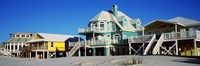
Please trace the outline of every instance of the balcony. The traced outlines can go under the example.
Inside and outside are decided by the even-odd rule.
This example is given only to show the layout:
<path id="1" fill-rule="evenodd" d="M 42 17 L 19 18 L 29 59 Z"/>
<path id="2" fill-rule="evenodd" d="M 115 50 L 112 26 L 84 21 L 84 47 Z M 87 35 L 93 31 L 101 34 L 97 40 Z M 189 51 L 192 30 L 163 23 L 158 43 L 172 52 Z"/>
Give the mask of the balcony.
<path id="1" fill-rule="evenodd" d="M 153 36 L 154 35 L 146 35 L 142 36 L 133 36 L 128 38 L 128 42 L 133 43 L 138 43 L 144 42 L 148 41 L 146 42 L 150 41 Z"/>
<path id="2" fill-rule="evenodd" d="M 185 32 L 175 32 L 167 33 L 163 33 L 164 40 L 168 40 L 183 39 L 200 39 L 200 31 L 187 31 Z M 139 43 L 146 42 L 150 41 L 153 36 L 154 35 L 146 35 L 142 36 L 133 36 L 128 38 L 128 42 L 133 43 Z"/>
<path id="3" fill-rule="evenodd" d="M 188 31 L 184 32 L 177 32 L 167 33 L 163 33 L 164 35 L 164 40 L 168 40 L 179 39 L 200 39 L 200 31 Z"/>
<path id="4" fill-rule="evenodd" d="M 80 46 L 100 46 L 105 45 L 114 44 L 118 43 L 118 41 L 112 40 L 94 40 L 96 41 L 92 40 L 87 40 L 83 41 L 80 41 Z M 69 47 L 72 47 L 76 45 L 77 44 L 79 44 L 79 42 L 69 42 Z"/>
<path id="5" fill-rule="evenodd" d="M 97 27 L 91 28 L 93 27 L 90 27 L 86 28 L 80 28 L 78 29 L 78 33 L 83 33 L 96 32 L 105 32 L 105 29 L 103 28 Z"/>
<path id="6" fill-rule="evenodd" d="M 35 46 L 30 47 L 31 50 L 47 50 L 49 48 L 41 46 L 37 47 Z"/>

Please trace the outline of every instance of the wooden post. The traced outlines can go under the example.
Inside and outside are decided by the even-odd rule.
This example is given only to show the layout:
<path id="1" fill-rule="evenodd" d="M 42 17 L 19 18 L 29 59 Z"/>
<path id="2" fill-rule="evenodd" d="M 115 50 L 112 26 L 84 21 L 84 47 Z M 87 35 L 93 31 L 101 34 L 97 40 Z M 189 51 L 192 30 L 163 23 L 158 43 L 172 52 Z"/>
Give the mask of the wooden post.
<path id="1" fill-rule="evenodd" d="M 44 55 L 45 55 L 44 52 L 46 50 L 45 47 L 45 40 L 44 42 L 43 51 L 43 60 L 45 56 Z"/>
<path id="2" fill-rule="evenodd" d="M 81 53 L 80 48 L 79 46 L 78 52 L 79 58 L 81 55 Z M 80 36 L 78 36 L 78 45 L 81 46 L 80 41 Z"/>
<path id="3" fill-rule="evenodd" d="M 49 51 L 47 51 L 47 58 L 49 58 Z"/>
<path id="4" fill-rule="evenodd" d="M 56 57 L 56 52 L 54 52 L 55 54 L 55 59 Z"/>
<path id="5" fill-rule="evenodd" d="M 196 41 L 196 39 L 194 39 L 194 52 L 195 56 L 198 56 L 198 51 Z"/>
<path id="6" fill-rule="evenodd" d="M 31 52 L 29 52 L 30 56 L 31 59 Z"/>
<path id="7" fill-rule="evenodd" d="M 84 47 L 85 51 L 85 57 L 87 52 L 86 48 L 87 47 Z"/>
<path id="8" fill-rule="evenodd" d="M 176 44 L 176 55 L 180 55 L 177 53 L 179 53 L 178 48 L 178 42 L 179 41 L 175 40 Z"/>
<path id="9" fill-rule="evenodd" d="M 143 47 L 142 52 L 144 52 L 140 54 L 143 54 L 144 53 L 145 47 L 145 43 L 144 39 L 145 41 L 144 36 L 144 30 L 145 28 L 143 26 L 142 30 L 143 28 L 142 32 L 143 38 L 143 46 L 142 44 Z"/>
<path id="10" fill-rule="evenodd" d="M 131 55 L 131 43 L 129 43 L 129 55 Z"/>
<path id="11" fill-rule="evenodd" d="M 37 49 L 35 52 L 35 58 L 37 58 Z"/>

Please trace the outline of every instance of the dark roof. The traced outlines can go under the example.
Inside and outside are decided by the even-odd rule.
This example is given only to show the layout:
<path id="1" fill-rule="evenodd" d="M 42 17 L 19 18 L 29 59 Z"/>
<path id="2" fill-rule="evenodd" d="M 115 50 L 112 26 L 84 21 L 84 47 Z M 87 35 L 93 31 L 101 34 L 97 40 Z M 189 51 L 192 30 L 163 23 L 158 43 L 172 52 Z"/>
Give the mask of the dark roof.
<path id="1" fill-rule="evenodd" d="M 78 42 L 79 37 L 73 37 L 75 38 L 70 38 L 65 41 L 66 42 Z M 80 42 L 81 41 L 85 39 L 80 38 Z"/>

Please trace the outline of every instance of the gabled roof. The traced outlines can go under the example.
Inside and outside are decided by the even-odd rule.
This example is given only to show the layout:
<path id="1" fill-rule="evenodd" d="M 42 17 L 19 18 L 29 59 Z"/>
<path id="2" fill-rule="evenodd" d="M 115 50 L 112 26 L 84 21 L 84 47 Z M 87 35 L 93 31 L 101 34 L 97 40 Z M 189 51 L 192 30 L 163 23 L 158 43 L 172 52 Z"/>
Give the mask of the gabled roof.
<path id="1" fill-rule="evenodd" d="M 26 42 L 32 39 L 33 38 L 12 38 L 6 41 L 4 42 Z"/>
<path id="2" fill-rule="evenodd" d="M 151 22 L 143 26 L 145 26 L 145 27 L 156 22 L 163 22 L 173 24 L 177 24 L 182 26 L 186 26 L 184 27 L 189 26 L 200 25 L 200 22 L 198 21 L 187 18 L 178 16 L 178 17 L 173 18 L 168 20 L 163 20 L 157 19 L 159 20 L 154 20 Z"/>
<path id="3" fill-rule="evenodd" d="M 130 20 L 131 25 L 132 24 L 136 24 L 139 20 L 140 22 L 139 18 L 134 19 Z M 141 25 L 141 22 L 140 23 Z"/>
<path id="4" fill-rule="evenodd" d="M 199 24 L 200 22 L 198 21 L 187 18 L 178 16 L 178 17 L 173 18 L 168 20 L 169 21 L 179 23 L 184 25 L 187 26 L 194 24 L 195 26 L 195 24 Z"/>
<path id="5" fill-rule="evenodd" d="M 16 32 L 12 33 L 9 34 L 34 34 L 36 33 L 26 32 Z"/>
<path id="6" fill-rule="evenodd" d="M 35 40 L 33 39 L 30 41 L 27 42 L 32 42 L 45 41 L 58 41 L 63 42 L 67 40 L 69 38 L 73 38 L 73 36 L 68 35 L 54 34 L 40 33 L 36 34 L 42 37 L 42 39 L 37 39 Z"/>
<path id="7" fill-rule="evenodd" d="M 111 21 L 115 22 L 118 27 L 123 31 L 132 31 L 132 33 L 135 29 L 136 30 L 132 25 L 132 24 L 137 22 L 138 20 L 139 22 L 139 19 L 135 19 L 133 20 L 122 12 L 120 11 L 118 11 L 118 17 L 116 17 L 112 14 L 112 10 L 108 11 L 109 12 L 105 11 L 102 11 L 96 15 L 96 16 L 91 19 L 90 22 L 96 22 L 94 21 L 104 20 Z M 128 22 L 128 28 L 125 28 L 121 26 L 123 25 L 119 24 L 119 21 L 122 21 L 125 17 L 126 18 Z"/>
<path id="8" fill-rule="evenodd" d="M 102 20 L 115 21 L 113 19 L 113 15 L 108 12 L 104 11 L 102 11 L 99 13 L 89 21 L 91 22 L 101 20 Z"/>

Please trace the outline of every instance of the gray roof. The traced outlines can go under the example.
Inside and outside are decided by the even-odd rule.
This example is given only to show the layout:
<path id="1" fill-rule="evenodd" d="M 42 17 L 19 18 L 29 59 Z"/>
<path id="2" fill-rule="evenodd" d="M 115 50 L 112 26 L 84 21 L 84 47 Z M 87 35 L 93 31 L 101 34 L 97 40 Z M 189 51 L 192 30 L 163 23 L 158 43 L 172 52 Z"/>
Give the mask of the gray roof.
<path id="1" fill-rule="evenodd" d="M 67 35 L 56 34 L 42 33 L 41 33 L 36 34 L 42 37 L 42 39 L 35 39 L 37 40 L 33 39 L 27 42 L 33 42 L 46 41 L 59 41 L 63 42 L 67 40 L 69 38 L 73 38 L 75 36 Z"/>
<path id="2" fill-rule="evenodd" d="M 114 20 L 114 16 L 108 12 L 104 11 L 102 11 L 99 13 L 89 21 L 91 22 L 101 20 L 115 21 Z"/>
<path id="3" fill-rule="evenodd" d="M 4 42 L 26 42 L 31 40 L 33 38 L 12 38 L 6 41 Z"/>
<path id="4" fill-rule="evenodd" d="M 15 32 L 13 33 L 10 34 L 34 34 L 36 33 L 26 32 Z"/>
<path id="5" fill-rule="evenodd" d="M 138 22 L 139 18 L 134 19 L 130 20 L 131 25 L 132 24 L 136 24 Z"/>
<path id="6" fill-rule="evenodd" d="M 178 16 L 178 17 L 173 18 L 168 20 L 169 21 L 178 23 L 183 25 L 186 26 L 192 25 L 199 24 L 200 22 L 195 20 L 183 17 Z"/>
<path id="7" fill-rule="evenodd" d="M 200 25 L 200 21 L 195 20 L 183 17 L 178 16 L 178 17 L 173 18 L 168 20 L 162 20 L 160 19 L 154 20 L 151 22 L 143 26 L 147 26 L 156 22 L 163 22 L 167 23 L 176 24 L 177 23 L 179 25 L 187 27 L 185 26 L 191 26 Z"/>
<path id="8" fill-rule="evenodd" d="M 134 19 L 134 20 L 127 16 L 127 15 L 120 11 L 118 11 L 118 17 L 116 17 L 111 13 L 106 11 L 102 11 L 99 13 L 89 21 L 92 22 L 93 22 L 101 20 L 105 20 L 115 22 L 116 24 L 121 30 L 126 31 L 135 31 L 136 30 L 134 26 L 131 25 L 137 22 L 138 21 L 140 20 L 138 19 Z M 121 27 L 123 26 L 119 24 L 119 21 L 122 21 L 125 17 L 128 21 L 128 27 L 127 28 Z"/>

